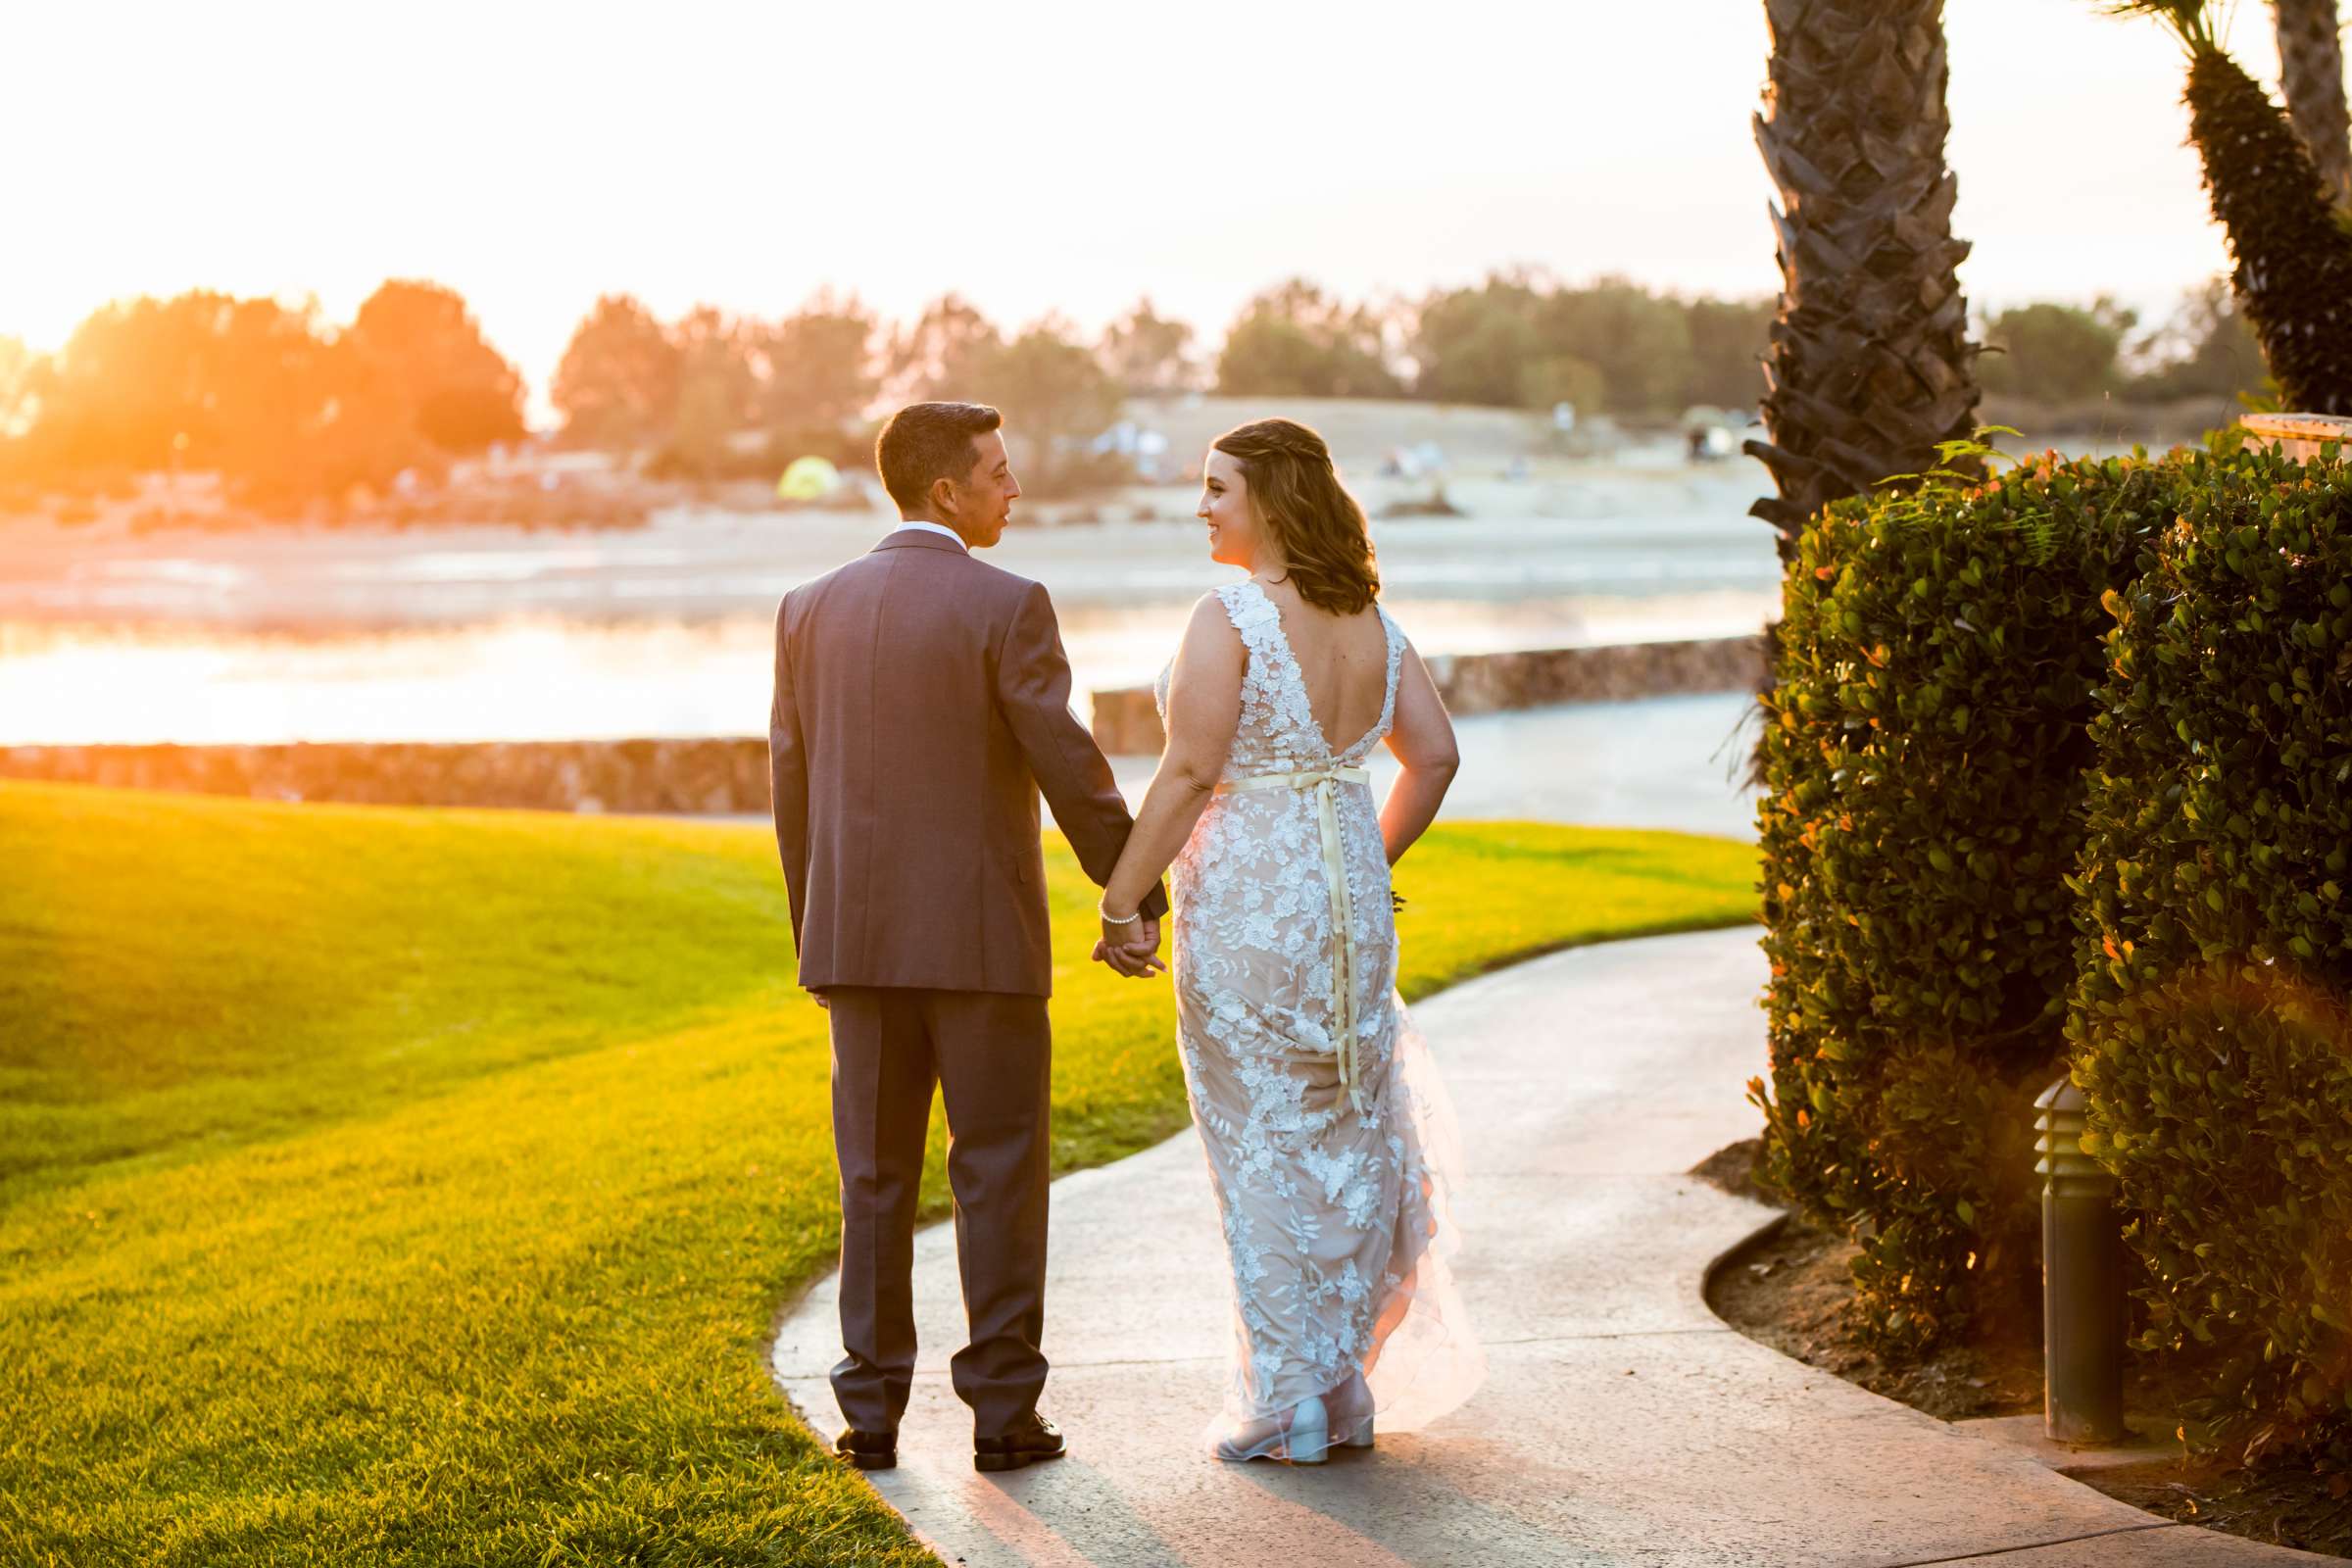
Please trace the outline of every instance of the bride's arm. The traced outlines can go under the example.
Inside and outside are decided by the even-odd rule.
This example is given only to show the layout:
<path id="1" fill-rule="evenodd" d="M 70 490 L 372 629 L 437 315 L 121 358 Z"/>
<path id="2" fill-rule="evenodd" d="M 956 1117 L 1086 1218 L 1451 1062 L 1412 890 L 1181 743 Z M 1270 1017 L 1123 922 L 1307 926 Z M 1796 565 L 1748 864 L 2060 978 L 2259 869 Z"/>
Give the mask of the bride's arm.
<path id="1" fill-rule="evenodd" d="M 1395 717 L 1387 744 L 1402 767 L 1381 812 L 1381 826 L 1388 862 L 1394 866 L 1435 818 L 1460 761 L 1451 720 L 1418 653 L 1408 644 L 1403 656 Z"/>
<path id="2" fill-rule="evenodd" d="M 1102 906 L 1111 915 L 1133 914 L 1147 892 L 1156 884 L 1186 843 L 1223 772 L 1239 722 L 1241 692 L 1247 662 L 1246 650 L 1220 600 L 1211 594 L 1200 599 L 1187 626 L 1171 675 L 1167 706 L 1167 742 L 1120 858 L 1104 887 Z M 1105 940 L 1116 943 L 1134 929 L 1105 924 Z"/>

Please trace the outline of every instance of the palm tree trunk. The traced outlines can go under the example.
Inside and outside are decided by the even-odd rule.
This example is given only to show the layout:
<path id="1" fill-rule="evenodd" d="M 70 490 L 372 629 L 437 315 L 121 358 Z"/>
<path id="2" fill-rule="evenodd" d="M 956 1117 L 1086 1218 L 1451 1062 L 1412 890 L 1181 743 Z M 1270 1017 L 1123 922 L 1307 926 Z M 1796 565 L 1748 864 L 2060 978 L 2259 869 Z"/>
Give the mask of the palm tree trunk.
<path id="1" fill-rule="evenodd" d="M 2347 114 L 2343 57 L 2336 0 L 2273 0 L 2282 91 L 2294 128 L 2312 157 L 2332 204 L 2340 211 L 2352 210 L 2352 117 Z"/>
<path id="2" fill-rule="evenodd" d="M 1746 444 L 1771 469 L 1779 492 L 1750 510 L 1780 529 L 1784 560 L 1806 520 L 1830 501 L 1868 490 L 1886 476 L 1933 467 L 1936 442 L 1969 436 L 1979 396 L 1956 268 L 1970 248 L 1950 233 L 1957 179 L 1945 166 L 1947 66 L 1940 0 L 1764 0 L 1772 41 L 1764 105 L 1754 123 L 1760 151 L 1781 197 L 1773 212 L 1784 288 L 1766 358 L 1767 391 L 1762 408 L 1770 440 Z"/>

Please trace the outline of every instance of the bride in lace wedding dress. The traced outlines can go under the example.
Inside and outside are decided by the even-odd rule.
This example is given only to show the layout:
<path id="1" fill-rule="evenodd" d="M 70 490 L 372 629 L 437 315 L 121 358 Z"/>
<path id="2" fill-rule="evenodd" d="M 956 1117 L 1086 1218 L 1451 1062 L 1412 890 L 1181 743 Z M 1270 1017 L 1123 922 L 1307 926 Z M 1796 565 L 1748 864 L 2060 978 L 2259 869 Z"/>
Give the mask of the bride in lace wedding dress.
<path id="1" fill-rule="evenodd" d="M 1103 897 L 1102 959 L 1128 975 L 1156 970 L 1157 929 L 1134 912 L 1147 890 L 1171 866 L 1179 1044 L 1194 1116 L 1208 1156 L 1233 1276 L 1235 1347 L 1226 1402 L 1210 1441 L 1217 1457 L 1319 1463 L 1333 1446 L 1370 1446 L 1376 1414 L 1394 1430 L 1421 1425 L 1455 1408 L 1477 1386 L 1484 1364 L 1446 1266 L 1455 1242 L 1447 1201 L 1457 1159 L 1445 1093 L 1396 988 L 1397 950 L 1389 869 L 1433 820 L 1457 761 L 1451 727 L 1424 665 L 1374 595 L 1379 585 L 1363 512 L 1340 484 L 1321 437 L 1290 420 L 1264 419 L 1220 436 L 1206 459 L 1201 508 L 1214 558 L 1250 573 L 1200 602 L 1157 695 L 1170 741 Z M 1377 815 L 1364 761 L 1385 741 L 1403 769 Z"/>

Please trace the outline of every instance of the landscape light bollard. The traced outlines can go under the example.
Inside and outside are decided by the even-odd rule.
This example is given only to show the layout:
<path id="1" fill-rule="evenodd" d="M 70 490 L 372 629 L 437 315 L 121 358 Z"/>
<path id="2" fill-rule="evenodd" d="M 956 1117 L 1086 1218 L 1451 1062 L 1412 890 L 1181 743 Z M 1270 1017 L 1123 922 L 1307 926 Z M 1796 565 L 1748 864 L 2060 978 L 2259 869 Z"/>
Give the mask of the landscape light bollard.
<path id="1" fill-rule="evenodd" d="M 2052 1440 L 2074 1446 L 2115 1443 L 2126 1435 L 2122 1415 L 2122 1356 L 2125 1328 L 2121 1242 L 2114 1207 L 2115 1178 L 2081 1151 L 2086 1100 L 2069 1079 L 2062 1079 L 2036 1098 L 2037 1171 L 2045 1178 L 2042 1200 L 2046 1433 Z"/>

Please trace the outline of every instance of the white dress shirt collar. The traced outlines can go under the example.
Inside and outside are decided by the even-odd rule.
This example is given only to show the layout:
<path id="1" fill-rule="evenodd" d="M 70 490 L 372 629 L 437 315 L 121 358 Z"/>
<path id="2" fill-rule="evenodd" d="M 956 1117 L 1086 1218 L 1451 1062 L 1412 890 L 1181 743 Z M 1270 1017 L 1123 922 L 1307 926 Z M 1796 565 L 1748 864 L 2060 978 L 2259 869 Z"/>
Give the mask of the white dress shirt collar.
<path id="1" fill-rule="evenodd" d="M 932 521 L 915 519 L 902 519 L 899 523 L 896 531 L 907 529 L 922 529 L 943 535 L 955 541 L 968 553 L 968 547 L 961 538 L 952 529 Z"/>

